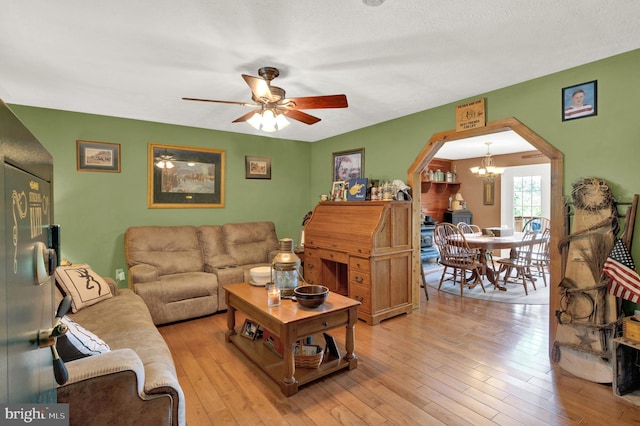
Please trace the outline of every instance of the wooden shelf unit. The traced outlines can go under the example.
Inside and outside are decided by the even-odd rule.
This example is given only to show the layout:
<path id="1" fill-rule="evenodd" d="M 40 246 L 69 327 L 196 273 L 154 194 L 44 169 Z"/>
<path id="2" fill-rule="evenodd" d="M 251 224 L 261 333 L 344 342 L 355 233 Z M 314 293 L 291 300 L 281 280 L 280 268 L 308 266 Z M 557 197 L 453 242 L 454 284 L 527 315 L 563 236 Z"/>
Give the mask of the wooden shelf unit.
<path id="1" fill-rule="evenodd" d="M 444 214 L 449 208 L 449 197 L 454 195 L 460 190 L 461 182 L 431 181 L 422 181 L 420 187 L 421 195 L 421 206 L 425 215 L 432 216 L 433 220 L 439 222 L 444 222 Z M 452 160 L 447 160 L 434 158 L 428 165 L 428 169 L 433 170 L 442 170 L 444 173 L 452 171 Z"/>
<path id="2" fill-rule="evenodd" d="M 412 274 L 411 203 L 406 201 L 364 201 L 360 202 L 322 202 L 317 205 L 310 220 L 305 227 L 305 257 L 304 278 L 308 283 L 325 285 L 331 290 L 362 302 L 358 310 L 358 317 L 372 326 L 385 319 L 413 310 L 411 282 Z"/>
<path id="3" fill-rule="evenodd" d="M 430 191 L 437 193 L 445 193 L 450 194 L 458 192 L 460 186 L 460 182 L 450 182 L 428 181 L 422 181 L 421 184 L 421 193 L 427 193 Z"/>

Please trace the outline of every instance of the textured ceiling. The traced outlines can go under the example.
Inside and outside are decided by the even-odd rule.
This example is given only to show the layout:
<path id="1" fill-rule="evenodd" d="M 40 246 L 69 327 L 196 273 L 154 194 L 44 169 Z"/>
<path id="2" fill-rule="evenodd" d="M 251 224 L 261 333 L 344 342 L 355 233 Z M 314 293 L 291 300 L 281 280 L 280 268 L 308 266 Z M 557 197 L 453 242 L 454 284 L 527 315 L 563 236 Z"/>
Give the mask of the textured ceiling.
<path id="1" fill-rule="evenodd" d="M 640 1 L 634 0 L 502 0 L 388 0 L 378 7 L 364 6 L 361 0 L 164 0 L 142 1 L 31 0 L 4 2 L 0 22 L 0 98 L 9 103 L 66 110 L 305 141 L 316 141 L 445 104 L 631 50 L 640 47 Z M 282 72 L 274 84 L 284 88 L 290 97 L 346 93 L 350 105 L 347 109 L 305 111 L 323 120 L 310 126 L 295 121 L 283 131 L 271 134 L 260 133 L 245 123 L 231 123 L 249 110 L 245 106 L 182 101 L 181 96 L 250 102 L 251 92 L 239 74 L 256 75 L 261 66 L 276 66 Z"/>

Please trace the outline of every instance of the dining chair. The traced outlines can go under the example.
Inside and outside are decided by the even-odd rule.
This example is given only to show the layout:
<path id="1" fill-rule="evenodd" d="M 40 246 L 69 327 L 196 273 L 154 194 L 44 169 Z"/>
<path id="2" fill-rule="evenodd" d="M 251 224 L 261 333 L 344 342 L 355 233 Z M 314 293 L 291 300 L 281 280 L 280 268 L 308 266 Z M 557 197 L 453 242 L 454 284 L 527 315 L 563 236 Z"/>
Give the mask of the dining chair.
<path id="1" fill-rule="evenodd" d="M 465 234 L 478 233 L 482 233 L 482 229 L 477 225 L 469 224 L 465 222 L 459 222 L 456 226 Z M 491 267 L 495 270 L 495 264 L 493 258 L 492 251 L 488 250 L 486 252 L 486 260 L 491 261 Z"/>
<path id="2" fill-rule="evenodd" d="M 462 297 L 465 286 L 470 289 L 479 283 L 482 288 L 483 292 L 487 292 L 482 282 L 481 275 L 482 264 L 478 260 L 478 251 L 470 248 L 469 247 L 463 232 L 457 227 L 450 223 L 443 222 L 436 225 L 434 232 L 434 240 L 440 252 L 440 258 L 439 263 L 444 266 L 443 272 L 439 283 L 438 290 L 440 290 L 446 273 L 448 268 L 453 268 L 453 281 L 456 282 L 456 276 L 459 275 L 460 295 Z M 473 280 L 470 284 L 467 280 L 467 271 L 473 272 L 471 276 Z"/>
<path id="3" fill-rule="evenodd" d="M 533 277 L 532 268 L 536 267 L 532 262 L 533 247 L 537 242 L 536 240 L 538 233 L 534 231 L 526 231 L 523 236 L 523 245 L 517 248 L 515 257 L 498 259 L 497 262 L 500 266 L 500 271 L 504 271 L 503 283 L 518 283 L 517 278 L 521 277 L 523 286 L 525 291 L 525 295 L 528 295 L 527 281 L 530 281 L 534 289 L 537 290 L 535 284 L 535 278 Z M 509 281 L 512 271 L 516 271 L 516 280 Z"/>
<path id="4" fill-rule="evenodd" d="M 539 217 L 535 217 L 531 218 L 523 225 L 522 232 L 532 231 L 537 232 L 544 232 L 544 230 L 550 228 L 550 219 L 541 216 Z"/>
<path id="5" fill-rule="evenodd" d="M 549 245 L 550 241 L 550 228 L 546 228 L 543 232 L 541 238 L 538 243 L 534 244 L 532 254 L 532 264 L 538 269 L 538 275 L 542 276 L 545 287 L 547 286 L 547 274 L 549 274 L 550 256 L 550 249 Z"/>
<path id="6" fill-rule="evenodd" d="M 458 222 L 456 226 L 465 234 L 470 233 L 476 233 L 481 232 L 481 228 L 477 225 L 467 224 L 469 223 L 463 222 Z"/>

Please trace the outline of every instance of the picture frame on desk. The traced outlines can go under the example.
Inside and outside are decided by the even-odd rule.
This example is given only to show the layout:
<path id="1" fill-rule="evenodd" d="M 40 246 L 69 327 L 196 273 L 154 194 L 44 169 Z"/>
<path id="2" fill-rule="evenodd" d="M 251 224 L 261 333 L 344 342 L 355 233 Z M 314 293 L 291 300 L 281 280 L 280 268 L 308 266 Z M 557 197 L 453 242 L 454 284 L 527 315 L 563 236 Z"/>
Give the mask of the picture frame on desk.
<path id="1" fill-rule="evenodd" d="M 332 185 L 332 189 L 330 197 L 330 201 L 343 201 L 345 192 L 347 189 L 347 182 L 343 181 L 335 181 Z"/>
<path id="2" fill-rule="evenodd" d="M 368 178 L 356 178 L 348 180 L 347 199 L 349 201 L 365 201 L 367 194 L 367 188 Z"/>

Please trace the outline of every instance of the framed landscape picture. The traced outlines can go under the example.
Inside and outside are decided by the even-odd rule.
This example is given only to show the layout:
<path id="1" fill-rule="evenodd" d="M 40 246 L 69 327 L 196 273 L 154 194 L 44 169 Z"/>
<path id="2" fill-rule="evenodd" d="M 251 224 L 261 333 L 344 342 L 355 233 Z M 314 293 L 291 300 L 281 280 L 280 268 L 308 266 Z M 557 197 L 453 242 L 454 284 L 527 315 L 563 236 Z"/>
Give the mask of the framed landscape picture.
<path id="1" fill-rule="evenodd" d="M 333 158 L 332 165 L 333 165 L 332 182 L 341 181 L 347 181 L 354 178 L 362 178 L 364 175 L 364 148 L 355 149 L 355 150 L 336 152 L 332 154 Z"/>
<path id="2" fill-rule="evenodd" d="M 83 171 L 106 172 L 120 172 L 120 144 L 112 143 L 76 140 L 77 154 L 77 171 Z"/>
<path id="3" fill-rule="evenodd" d="M 271 158 L 269 157 L 245 156 L 245 179 L 271 179 Z"/>
<path id="4" fill-rule="evenodd" d="M 149 143 L 148 148 L 148 208 L 219 208 L 224 207 L 224 183 L 225 151 L 221 150 L 204 148 L 197 148 Z"/>

